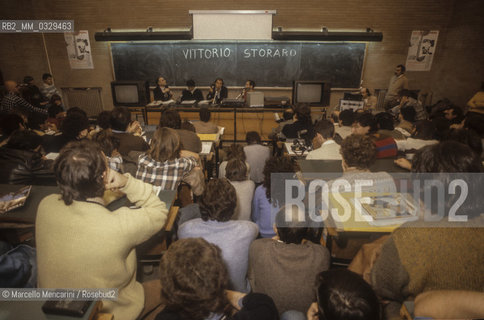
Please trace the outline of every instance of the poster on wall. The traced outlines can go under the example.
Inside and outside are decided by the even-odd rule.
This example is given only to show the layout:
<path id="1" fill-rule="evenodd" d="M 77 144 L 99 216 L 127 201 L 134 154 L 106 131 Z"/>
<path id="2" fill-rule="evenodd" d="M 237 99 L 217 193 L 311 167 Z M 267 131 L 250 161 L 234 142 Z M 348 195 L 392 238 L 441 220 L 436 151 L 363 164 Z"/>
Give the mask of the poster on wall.
<path id="1" fill-rule="evenodd" d="M 435 30 L 436 31 L 413 31 L 411 35 L 407 59 L 406 62 L 406 71 L 430 71 L 432 63 L 436 48 L 439 31 Z"/>
<path id="2" fill-rule="evenodd" d="M 86 30 L 82 30 L 76 33 L 64 33 L 65 40 L 68 57 L 71 69 L 93 69 L 93 64 L 92 60 L 91 49 L 88 31 Z"/>

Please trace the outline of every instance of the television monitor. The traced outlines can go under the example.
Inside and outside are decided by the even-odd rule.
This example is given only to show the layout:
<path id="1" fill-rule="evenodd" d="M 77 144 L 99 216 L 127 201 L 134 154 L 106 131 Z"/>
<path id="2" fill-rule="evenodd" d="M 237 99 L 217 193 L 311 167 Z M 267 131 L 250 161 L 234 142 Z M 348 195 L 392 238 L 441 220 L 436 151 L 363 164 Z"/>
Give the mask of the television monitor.
<path id="1" fill-rule="evenodd" d="M 328 106 L 330 98 L 330 83 L 323 81 L 294 81 L 293 86 L 293 104 L 306 103 L 313 106 Z"/>
<path id="2" fill-rule="evenodd" d="M 112 81 L 111 84 L 113 102 L 115 106 L 131 106 L 135 107 L 140 106 L 144 106 L 148 103 L 149 99 L 149 83 L 140 81 Z"/>

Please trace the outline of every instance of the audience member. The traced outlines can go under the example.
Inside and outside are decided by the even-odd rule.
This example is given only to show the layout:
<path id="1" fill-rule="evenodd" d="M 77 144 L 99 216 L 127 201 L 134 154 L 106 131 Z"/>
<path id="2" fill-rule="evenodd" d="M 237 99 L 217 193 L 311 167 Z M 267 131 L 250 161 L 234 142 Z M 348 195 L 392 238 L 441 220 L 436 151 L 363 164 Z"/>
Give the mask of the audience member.
<path id="1" fill-rule="evenodd" d="M 48 103 L 48 99 L 44 99 L 39 88 L 34 84 L 34 78 L 30 76 L 25 76 L 23 80 L 23 83 L 20 89 L 20 92 L 23 98 L 29 103 L 35 107 L 42 108 Z"/>
<path id="2" fill-rule="evenodd" d="M 257 293 L 245 294 L 228 290 L 229 286 L 229 278 L 223 255 L 223 250 L 201 238 L 193 239 L 180 239 L 171 246 L 162 257 L 160 265 L 161 299 L 164 309 L 156 315 L 156 320 L 177 320 L 190 319 L 194 320 L 213 319 L 232 319 L 274 320 L 278 319 L 278 313 L 271 298 L 263 294 Z"/>
<path id="3" fill-rule="evenodd" d="M 196 133 L 191 131 L 181 129 L 181 118 L 177 110 L 173 109 L 168 109 L 163 112 L 160 120 L 159 127 L 165 127 L 175 129 L 176 133 L 179 135 L 182 149 L 190 151 L 196 153 L 200 153 L 202 149 L 202 145 L 200 140 Z"/>
<path id="4" fill-rule="evenodd" d="M 366 192 L 377 192 L 381 193 L 390 192 L 396 192 L 396 187 L 393 178 L 386 172 L 370 172 L 370 168 L 375 161 L 377 152 L 374 143 L 371 138 L 365 135 L 354 134 L 344 139 L 341 146 L 342 164 L 343 174 L 342 178 L 347 181 L 353 186 L 357 180 L 373 180 L 373 186 L 365 186 L 361 189 Z"/>
<path id="5" fill-rule="evenodd" d="M 400 110 L 399 119 L 399 123 L 397 126 L 397 130 L 398 130 L 408 137 L 409 136 L 410 136 L 413 130 L 414 124 L 416 118 L 416 114 L 415 109 L 414 109 L 410 107 L 405 107 Z"/>
<path id="6" fill-rule="evenodd" d="M 289 109 L 284 110 L 282 119 L 276 121 L 279 125 L 275 128 L 273 128 L 269 138 L 273 140 L 277 140 L 279 138 L 284 139 L 282 138 L 286 138 L 282 132 L 283 127 L 286 125 L 293 124 L 294 122 L 293 118 L 294 114 L 293 110 L 289 108 Z"/>
<path id="7" fill-rule="evenodd" d="M 339 125 L 335 126 L 335 131 L 338 136 L 339 134 L 340 140 L 344 139 L 351 134 L 352 134 L 352 126 L 354 122 L 355 118 L 355 114 L 352 109 L 347 109 L 340 112 L 339 111 L 338 120 L 338 124 Z"/>
<path id="8" fill-rule="evenodd" d="M 41 87 L 40 90 L 43 96 L 46 100 L 51 100 L 52 103 L 52 97 L 55 95 L 59 97 L 61 99 L 62 95 L 60 91 L 55 87 L 52 75 L 48 73 L 44 73 L 42 76 L 42 80 L 43 82 Z"/>
<path id="9" fill-rule="evenodd" d="M 234 215 L 233 220 L 246 220 L 250 221 L 251 219 L 252 200 L 254 195 L 255 185 L 253 181 L 248 179 L 249 177 L 248 170 L 247 166 L 244 161 L 240 159 L 235 158 L 228 161 L 226 168 L 226 177 L 234 187 L 236 191 L 237 199 L 237 204 Z"/>
<path id="10" fill-rule="evenodd" d="M 50 129 L 56 132 L 60 129 L 62 121 L 65 117 L 66 114 L 61 106 L 56 104 L 53 104 L 48 107 L 48 118 L 46 119 L 46 123 L 49 129 Z"/>
<path id="11" fill-rule="evenodd" d="M 131 121 L 131 115 L 129 109 L 125 107 L 117 107 L 112 110 L 110 120 L 110 125 L 114 136 L 120 140 L 119 152 L 126 160 L 130 151 L 134 151 L 143 152 L 149 149 L 149 146 L 143 138 L 139 136 L 141 133 L 141 127 L 138 121 Z M 136 160 L 132 159 L 130 160 L 134 161 Z"/>
<path id="12" fill-rule="evenodd" d="M 398 150 L 408 153 L 413 153 L 417 150 L 428 145 L 436 144 L 439 141 L 435 140 L 435 127 L 432 121 L 427 120 L 417 121 L 412 132 L 411 136 L 404 140 L 396 140 Z"/>
<path id="13" fill-rule="evenodd" d="M 138 160 L 138 168 L 136 173 L 136 177 L 141 180 L 156 186 L 160 186 L 162 190 L 176 190 L 182 179 L 188 175 L 191 170 L 198 166 L 199 155 L 186 150 L 181 149 L 180 139 L 176 131 L 170 128 L 160 127 L 154 134 L 152 139 L 150 148 L 146 154 L 140 156 Z"/>
<path id="14" fill-rule="evenodd" d="M 298 164 L 293 161 L 289 156 L 284 156 L 280 157 L 271 157 L 265 164 L 263 172 L 264 177 L 262 185 L 258 186 L 255 191 L 252 204 L 252 220 L 259 226 L 261 238 L 271 238 L 276 235 L 273 226 L 275 222 L 275 216 L 282 204 L 276 199 L 271 199 L 271 173 L 295 173 L 300 170 Z"/>
<path id="15" fill-rule="evenodd" d="M 250 178 L 250 167 L 248 163 L 246 161 L 246 155 L 244 151 L 244 147 L 242 145 L 238 144 L 232 144 L 226 152 L 225 160 L 220 163 L 219 168 L 219 178 L 225 178 L 226 176 L 226 168 L 228 161 L 232 160 L 233 159 L 239 159 L 245 162 L 249 176 Z"/>
<path id="16" fill-rule="evenodd" d="M 468 195 L 465 201 L 460 205 L 458 213 L 468 215 L 468 222 L 452 222 L 447 219 L 449 211 L 462 194 L 446 195 L 443 205 L 445 209 L 441 220 L 409 222 L 395 230 L 383 246 L 371 272 L 372 286 L 381 298 L 390 302 L 385 308 L 385 314 L 387 318 L 398 316 L 398 312 L 403 301 L 414 298 L 421 293 L 431 290 L 460 290 L 481 291 L 484 278 L 480 271 L 484 252 L 481 244 L 484 240 L 484 234 L 481 229 L 480 215 L 483 207 L 482 180 L 479 175 L 470 176 L 463 174 L 459 174 L 459 179 L 464 179 L 468 186 Z M 447 141 L 441 143 L 425 147 L 417 151 L 412 163 L 412 171 L 416 173 L 441 173 L 433 178 L 438 179 L 446 190 L 455 178 L 447 173 L 481 173 L 483 169 L 480 159 L 468 146 L 454 141 Z M 430 210 L 436 210 L 434 202 Z M 428 175 L 420 179 L 431 179 Z"/>
<path id="17" fill-rule="evenodd" d="M 406 136 L 399 131 L 395 130 L 394 123 L 394 119 L 392 115 L 390 113 L 386 112 L 380 112 L 375 115 L 375 119 L 377 123 L 378 127 L 378 133 L 388 136 L 392 137 L 395 141 L 401 140 L 405 140 Z"/>
<path id="18" fill-rule="evenodd" d="M 296 121 L 292 124 L 288 124 L 283 127 L 282 132 L 286 138 L 291 139 L 300 138 L 305 140 L 307 145 L 310 145 L 311 142 L 315 135 L 315 134 L 311 117 L 311 110 L 309 106 L 304 104 L 297 107 L 295 111 L 295 115 Z"/>
<path id="19" fill-rule="evenodd" d="M 316 290 L 317 302 L 313 303 L 307 313 L 307 320 L 320 320 L 324 319 L 339 320 L 345 320 L 349 319 L 356 320 L 377 320 L 381 319 L 381 308 L 377 296 L 370 285 L 364 281 L 361 276 L 346 269 L 336 269 L 323 272 L 317 277 Z"/>
<path id="20" fill-rule="evenodd" d="M 203 95 L 200 89 L 196 88 L 194 80 L 188 80 L 186 83 L 187 88 L 182 91 L 181 101 L 199 101 L 203 100 Z"/>
<path id="21" fill-rule="evenodd" d="M 316 142 L 320 147 L 309 152 L 306 158 L 308 160 L 341 160 L 340 147 L 334 140 L 335 129 L 333 123 L 326 119 L 322 119 L 316 123 L 314 128 L 316 133 L 315 137 L 313 141 L 313 146 Z"/>
<path id="22" fill-rule="evenodd" d="M 467 102 L 467 106 L 469 107 L 469 112 L 483 114 L 484 112 L 484 81 L 483 83 L 482 81 L 480 90 Z"/>
<path id="23" fill-rule="evenodd" d="M 323 246 L 309 242 L 303 242 L 307 234 L 309 216 L 305 213 L 300 211 L 298 207 L 289 205 L 281 208 L 277 213 L 274 227 L 278 235 L 273 239 L 258 239 L 252 243 L 249 254 L 249 273 L 248 277 L 253 291 L 267 294 L 272 297 L 280 314 L 291 309 L 305 313 L 311 304 L 315 300 L 313 284 L 314 280 L 319 273 L 328 269 L 330 265 L 330 252 Z"/>
<path id="24" fill-rule="evenodd" d="M 110 129 L 100 130 L 96 135 L 95 133 L 93 140 L 97 142 L 101 148 L 108 161 L 109 168 L 118 172 L 123 173 L 124 171 L 123 164 L 123 160 L 121 155 L 119 152 L 119 139 L 115 137 Z"/>
<path id="25" fill-rule="evenodd" d="M 352 133 L 359 135 L 368 135 L 373 141 L 375 145 L 377 153 L 375 157 L 380 158 L 396 157 L 397 153 L 397 148 L 395 140 L 391 137 L 381 133 L 378 133 L 378 125 L 373 115 L 366 113 L 362 113 L 357 116 L 355 122 L 352 127 Z"/>
<path id="26" fill-rule="evenodd" d="M 135 247 L 148 239 L 163 227 L 167 217 L 167 210 L 165 205 L 153 191 L 152 186 L 136 179 L 128 174 L 122 175 L 107 167 L 105 158 L 100 148 L 95 142 L 84 140 L 70 143 L 63 149 L 55 162 L 54 169 L 61 195 L 52 194 L 42 200 L 38 208 L 36 223 L 36 239 L 38 270 L 38 284 L 40 288 L 117 288 L 118 296 L 116 300 L 104 300 L 102 311 L 113 314 L 116 319 L 136 319 L 142 312 L 144 302 L 147 306 L 155 294 L 149 292 L 144 293 L 143 286 L 135 280 L 137 267 Z M 103 194 L 105 190 L 119 190 L 127 195 L 128 200 L 136 205 L 135 209 L 124 206 L 112 212 L 103 206 Z"/>
<path id="27" fill-rule="evenodd" d="M 27 116 L 31 113 L 34 113 L 41 117 L 47 117 L 47 110 L 45 109 L 34 106 L 28 102 L 23 98 L 19 96 L 19 87 L 16 82 L 8 79 L 5 83 L 5 87 L 7 94 L 3 98 L 0 105 L 0 111 L 5 112 L 14 112 L 21 113 Z"/>
<path id="28" fill-rule="evenodd" d="M 200 208 L 201 218 L 190 220 L 179 226 L 178 233 L 179 239 L 200 237 L 220 247 L 222 252 L 222 255 L 228 269 L 230 280 L 229 288 L 238 291 L 246 293 L 250 291 L 250 286 L 246 278 L 248 265 L 248 254 L 250 245 L 257 236 L 259 230 L 256 224 L 250 221 L 236 220 L 229 220 L 233 217 L 235 210 L 237 201 L 235 189 L 226 178 L 221 179 L 214 179 L 209 181 L 199 203 Z"/>
<path id="29" fill-rule="evenodd" d="M 243 148 L 246 158 L 247 163 L 249 164 L 250 170 L 250 179 L 257 184 L 261 183 L 264 179 L 263 171 L 266 162 L 270 156 L 270 150 L 268 147 L 261 145 L 261 139 L 259 134 L 255 131 L 251 131 L 246 133 L 246 141 L 248 145 Z"/>
<path id="30" fill-rule="evenodd" d="M 37 185 L 55 185 L 55 179 L 52 167 L 54 161 L 45 159 L 40 152 L 42 139 L 41 137 L 29 130 L 18 129 L 11 134 L 5 146 L 0 148 L 0 179 L 3 183 L 28 185 L 32 184 Z"/>
<path id="31" fill-rule="evenodd" d="M 71 113 L 62 121 L 61 128 L 61 134 L 53 136 L 45 135 L 43 137 L 43 143 L 42 143 L 44 150 L 48 153 L 58 153 L 68 142 L 73 141 L 85 139 L 88 135 L 88 131 L 89 125 L 88 118 L 80 113 Z"/>
<path id="32" fill-rule="evenodd" d="M 199 111 L 199 113 L 200 121 L 194 121 L 191 123 L 195 126 L 196 133 L 201 134 L 214 134 L 218 133 L 218 128 L 216 124 L 212 122 L 210 122 L 211 114 L 211 113 L 209 109 L 205 107 L 201 107 Z"/>

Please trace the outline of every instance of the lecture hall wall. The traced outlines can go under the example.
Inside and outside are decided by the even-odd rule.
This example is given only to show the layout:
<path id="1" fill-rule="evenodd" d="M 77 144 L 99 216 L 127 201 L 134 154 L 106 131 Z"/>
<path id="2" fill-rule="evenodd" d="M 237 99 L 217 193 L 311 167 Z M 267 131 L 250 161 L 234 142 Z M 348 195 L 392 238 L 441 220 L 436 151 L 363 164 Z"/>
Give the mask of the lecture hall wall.
<path id="1" fill-rule="evenodd" d="M 446 97 L 462 106 L 479 88 L 484 75 L 484 0 L 301 0 L 297 1 L 255 0 L 236 1 L 192 0 L 81 0 L 75 1 L 53 0 L 21 0 L 13 1 L 1 0 L 0 19 L 74 19 L 76 30 L 89 30 L 92 46 L 94 70 L 71 70 L 68 63 L 63 34 L 45 34 L 46 45 L 52 70 L 58 87 L 102 87 L 105 110 L 113 107 L 109 84 L 113 79 L 108 43 L 94 41 L 94 34 L 109 26 L 113 29 L 145 29 L 149 26 L 156 28 L 187 28 L 192 25 L 188 10 L 251 10 L 269 9 L 278 11 L 274 19 L 274 27 L 281 26 L 285 29 L 319 29 L 324 25 L 331 31 L 364 30 L 368 27 L 383 34 L 383 42 L 368 43 L 363 76 L 363 85 L 372 88 L 386 88 L 395 66 L 405 62 L 411 30 L 440 30 L 438 41 L 431 72 L 407 72 L 411 89 L 419 89 L 433 92 L 433 101 Z M 0 68 L 4 79 L 20 80 L 26 75 L 32 75 L 40 85 L 42 73 L 49 71 L 41 34 L 0 34 Z"/>

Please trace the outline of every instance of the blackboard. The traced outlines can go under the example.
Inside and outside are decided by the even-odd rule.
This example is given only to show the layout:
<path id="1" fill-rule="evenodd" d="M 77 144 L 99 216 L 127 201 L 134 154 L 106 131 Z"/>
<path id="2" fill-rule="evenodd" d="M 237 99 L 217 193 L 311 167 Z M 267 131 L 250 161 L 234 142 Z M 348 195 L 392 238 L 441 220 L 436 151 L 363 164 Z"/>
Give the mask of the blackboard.
<path id="1" fill-rule="evenodd" d="M 322 80 L 330 82 L 333 88 L 359 88 L 361 79 L 365 49 L 365 43 L 324 43 L 302 42 L 209 42 L 182 41 L 166 43 L 111 43 L 111 49 L 116 80 L 131 80 L 144 81 L 148 80 L 153 84 L 156 77 L 163 76 L 167 81 L 169 85 L 184 86 L 187 79 L 194 79 L 198 86 L 208 86 L 218 77 L 223 78 L 226 86 L 243 86 L 247 79 L 254 80 L 258 86 L 274 86 L 291 87 L 294 80 Z"/>

